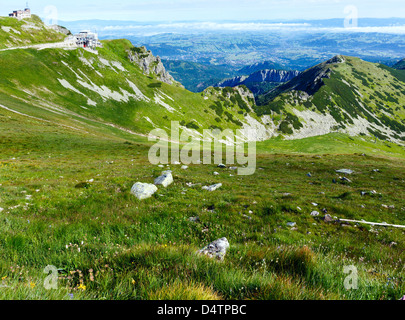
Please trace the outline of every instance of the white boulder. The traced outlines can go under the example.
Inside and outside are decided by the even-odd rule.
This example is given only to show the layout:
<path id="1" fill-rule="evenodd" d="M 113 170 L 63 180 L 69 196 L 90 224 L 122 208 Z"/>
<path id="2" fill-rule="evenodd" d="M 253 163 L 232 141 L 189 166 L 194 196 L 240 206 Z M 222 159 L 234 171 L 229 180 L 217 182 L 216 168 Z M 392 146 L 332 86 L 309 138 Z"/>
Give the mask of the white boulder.
<path id="1" fill-rule="evenodd" d="M 171 171 L 167 170 L 169 171 L 164 171 L 161 176 L 155 179 L 154 184 L 157 185 L 161 185 L 166 188 L 168 186 L 173 183 L 173 177 Z"/>
<path id="2" fill-rule="evenodd" d="M 139 200 L 141 200 L 149 198 L 158 190 L 156 186 L 152 184 L 142 183 L 138 182 L 134 184 L 131 190 L 131 194 L 135 195 Z"/>
<path id="3" fill-rule="evenodd" d="M 223 260 L 227 250 L 230 246 L 229 241 L 225 238 L 221 238 L 211 243 L 199 251 L 200 254 L 202 254 L 206 255 L 211 258 L 215 258 L 219 260 Z"/>

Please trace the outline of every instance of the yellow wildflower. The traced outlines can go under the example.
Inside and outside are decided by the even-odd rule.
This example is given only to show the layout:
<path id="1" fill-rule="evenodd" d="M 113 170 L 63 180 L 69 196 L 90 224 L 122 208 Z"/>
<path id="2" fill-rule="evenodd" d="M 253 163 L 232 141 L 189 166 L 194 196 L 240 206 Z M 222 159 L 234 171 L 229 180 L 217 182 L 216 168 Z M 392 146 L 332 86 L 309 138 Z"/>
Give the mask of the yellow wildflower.
<path id="1" fill-rule="evenodd" d="M 82 290 L 85 291 L 86 290 L 86 286 L 83 284 L 79 284 L 81 285 L 77 288 Z"/>

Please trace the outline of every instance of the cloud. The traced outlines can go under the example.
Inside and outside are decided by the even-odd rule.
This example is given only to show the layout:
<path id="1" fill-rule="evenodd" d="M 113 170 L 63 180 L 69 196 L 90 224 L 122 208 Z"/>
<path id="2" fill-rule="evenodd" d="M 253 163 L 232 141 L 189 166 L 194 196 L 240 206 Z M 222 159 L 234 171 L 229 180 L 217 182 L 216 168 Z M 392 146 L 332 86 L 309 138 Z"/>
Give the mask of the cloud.
<path id="1" fill-rule="evenodd" d="M 114 33 L 146 35 L 165 33 L 192 33 L 216 31 L 231 32 L 243 31 L 244 32 L 279 31 L 288 31 L 295 32 L 303 31 L 310 32 L 357 33 L 377 33 L 400 34 L 405 34 L 405 25 L 399 26 L 360 27 L 352 28 L 344 28 L 342 22 L 342 27 L 319 27 L 311 25 L 311 23 L 266 23 L 244 22 L 226 22 L 222 23 L 218 22 L 176 22 L 174 23 L 163 23 L 154 25 L 150 24 L 140 25 L 112 25 L 104 27 L 98 30 L 106 32 Z"/>

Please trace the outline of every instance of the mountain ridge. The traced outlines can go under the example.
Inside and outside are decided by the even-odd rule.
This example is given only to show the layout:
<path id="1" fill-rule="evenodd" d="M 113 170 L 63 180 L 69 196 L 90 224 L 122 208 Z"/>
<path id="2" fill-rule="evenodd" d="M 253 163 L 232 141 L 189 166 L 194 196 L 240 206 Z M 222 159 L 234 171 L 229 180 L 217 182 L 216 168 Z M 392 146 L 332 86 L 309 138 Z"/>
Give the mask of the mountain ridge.
<path id="1" fill-rule="evenodd" d="M 297 76 L 302 72 L 296 71 L 291 71 L 270 69 L 266 69 L 257 71 L 247 76 L 237 76 L 232 78 L 226 79 L 214 85 L 218 87 L 233 87 L 237 86 L 244 85 L 250 89 L 255 95 L 262 93 L 264 90 L 262 87 L 267 83 L 271 83 L 275 86 L 281 83 L 288 82 Z"/>
<path id="2" fill-rule="evenodd" d="M 193 93 L 185 89 L 168 74 L 160 59 L 143 47 L 135 47 L 128 39 L 102 40 L 103 47 L 94 52 L 80 48 L 30 48 L 0 51 L 0 74 L 8 76 L 0 78 L 0 96 L 5 107 L 30 116 L 56 121 L 59 116 L 66 120 L 70 117 L 73 124 L 81 122 L 103 126 L 137 134 L 144 135 L 156 128 L 168 128 L 172 121 L 179 121 L 183 129 L 199 139 L 204 128 L 242 129 L 242 136 L 247 139 L 249 129 L 256 129 L 256 134 L 248 138 L 258 142 L 280 136 L 286 139 L 297 139 L 338 132 L 353 135 L 369 135 L 403 145 L 405 130 L 405 83 L 401 71 L 346 56 L 337 56 L 307 70 L 260 97 L 256 104 L 251 91 L 244 85 L 221 88 L 210 87 L 200 93 Z M 266 73 L 259 73 L 261 80 Z"/>

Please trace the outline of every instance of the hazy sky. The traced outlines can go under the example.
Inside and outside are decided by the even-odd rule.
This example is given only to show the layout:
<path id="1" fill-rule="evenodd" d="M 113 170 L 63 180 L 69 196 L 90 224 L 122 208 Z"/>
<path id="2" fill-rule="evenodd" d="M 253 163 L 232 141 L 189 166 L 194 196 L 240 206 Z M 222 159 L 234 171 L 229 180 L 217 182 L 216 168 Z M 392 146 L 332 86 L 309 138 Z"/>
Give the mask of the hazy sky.
<path id="1" fill-rule="evenodd" d="M 31 0 L 29 5 L 33 12 L 39 16 L 44 17 L 57 14 L 57 19 L 67 21 L 89 19 L 145 21 L 172 21 L 191 20 L 208 21 L 231 20 L 261 20 L 290 19 L 317 19 L 340 18 L 345 18 L 344 8 L 348 6 L 356 6 L 360 18 L 365 17 L 387 18 L 394 17 L 405 18 L 405 9 L 404 0 L 123 0 L 119 1 L 103 0 L 58 0 L 54 1 L 46 0 Z M 26 1 L 18 1 L 0 0 L 0 15 L 6 15 L 13 10 L 25 7 Z"/>

